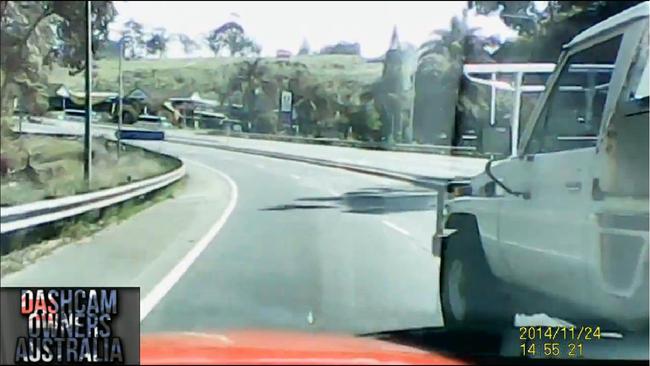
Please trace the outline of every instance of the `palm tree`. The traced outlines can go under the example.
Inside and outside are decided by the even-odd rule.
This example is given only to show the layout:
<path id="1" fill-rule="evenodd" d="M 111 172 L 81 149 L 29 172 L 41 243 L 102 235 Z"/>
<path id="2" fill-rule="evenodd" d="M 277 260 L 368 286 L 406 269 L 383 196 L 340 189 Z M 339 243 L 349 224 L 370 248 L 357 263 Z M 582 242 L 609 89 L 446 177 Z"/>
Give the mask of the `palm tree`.
<path id="1" fill-rule="evenodd" d="M 260 117 L 264 116 L 264 119 L 268 119 L 266 115 L 274 109 L 269 107 L 273 105 L 277 98 L 278 86 L 273 79 L 269 69 L 266 65 L 262 64 L 262 58 L 254 58 L 256 59 L 243 61 L 238 64 L 235 72 L 229 83 L 230 94 L 241 90 L 243 94 L 243 111 L 248 121 L 256 125 Z"/>
<path id="2" fill-rule="evenodd" d="M 462 68 L 468 52 L 470 40 L 474 38 L 477 29 L 468 27 L 466 21 L 466 11 L 462 18 L 454 17 L 451 22 L 449 29 L 433 31 L 435 38 L 421 45 L 419 49 L 418 65 L 416 72 L 415 93 L 413 111 L 413 119 L 415 138 L 424 142 L 439 144 L 450 144 L 453 136 L 456 105 L 458 101 L 460 83 L 462 76 Z"/>
<path id="3" fill-rule="evenodd" d="M 434 51 L 446 53 L 452 58 L 463 60 L 477 47 L 471 47 L 477 45 L 482 46 L 486 44 L 486 39 L 475 34 L 480 29 L 475 27 L 468 27 L 466 20 L 466 13 L 465 11 L 462 18 L 456 17 L 452 18 L 449 29 L 434 30 L 431 34 L 437 37 L 423 44 L 420 48 L 420 52 L 427 52 Z"/>
<path id="4" fill-rule="evenodd" d="M 254 108 L 256 96 L 256 92 L 260 75 L 259 67 L 261 59 L 257 58 L 252 61 L 244 61 L 240 64 L 235 76 L 236 80 L 235 84 L 236 84 L 243 89 L 244 98 L 243 103 L 244 110 L 251 122 L 255 120 L 255 108 Z"/>

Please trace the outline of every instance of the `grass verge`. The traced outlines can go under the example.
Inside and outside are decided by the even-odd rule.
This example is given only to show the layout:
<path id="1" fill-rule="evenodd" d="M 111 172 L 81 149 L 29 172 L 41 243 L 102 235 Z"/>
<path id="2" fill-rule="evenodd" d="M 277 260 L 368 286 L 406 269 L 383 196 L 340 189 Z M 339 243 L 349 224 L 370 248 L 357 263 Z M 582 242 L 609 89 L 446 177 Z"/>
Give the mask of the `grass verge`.
<path id="1" fill-rule="evenodd" d="M 41 200 L 66 196 L 113 187 L 160 175 L 170 171 L 177 167 L 179 163 L 175 159 L 150 153 L 139 148 L 126 146 L 118 160 L 116 144 L 112 141 L 100 138 L 93 139 L 92 178 L 90 188 L 85 185 L 83 170 L 83 143 L 79 137 L 57 137 L 37 135 L 18 135 L 4 138 L 0 154 L 9 167 L 9 171 L 0 177 L 0 188 L 2 192 L 0 202 L 1 206 L 12 206 Z"/>
<path id="2" fill-rule="evenodd" d="M 49 254 L 60 247 L 73 242 L 81 243 L 88 242 L 95 233 L 111 225 L 115 225 L 156 204 L 165 200 L 173 198 L 186 187 L 186 176 L 180 180 L 171 185 L 149 193 L 106 208 L 91 211 L 66 220 L 27 229 L 8 234 L 2 236 L 0 248 L 0 278 L 10 273 L 17 272 L 40 258 Z"/>

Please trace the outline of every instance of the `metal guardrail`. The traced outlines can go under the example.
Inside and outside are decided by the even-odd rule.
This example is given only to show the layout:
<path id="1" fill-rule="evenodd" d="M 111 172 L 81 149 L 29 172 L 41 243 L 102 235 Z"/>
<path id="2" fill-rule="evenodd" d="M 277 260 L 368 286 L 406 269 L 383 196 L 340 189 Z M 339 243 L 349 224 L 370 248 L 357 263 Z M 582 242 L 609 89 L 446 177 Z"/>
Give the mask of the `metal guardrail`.
<path id="1" fill-rule="evenodd" d="M 185 175 L 185 165 L 181 165 L 177 169 L 159 176 L 120 186 L 93 192 L 53 199 L 45 200 L 19 205 L 0 208 L 0 234 L 6 233 L 75 216 L 89 211 L 106 207 L 145 194 L 174 183 Z"/>

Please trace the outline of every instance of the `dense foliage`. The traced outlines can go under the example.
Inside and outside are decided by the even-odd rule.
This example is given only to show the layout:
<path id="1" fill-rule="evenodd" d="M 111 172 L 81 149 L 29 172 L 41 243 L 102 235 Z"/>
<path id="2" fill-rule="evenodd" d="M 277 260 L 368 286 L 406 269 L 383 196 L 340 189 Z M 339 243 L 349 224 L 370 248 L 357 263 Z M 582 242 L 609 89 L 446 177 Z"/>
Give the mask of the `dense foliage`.
<path id="1" fill-rule="evenodd" d="M 206 38 L 208 46 L 216 56 L 223 50 L 228 50 L 230 56 L 241 56 L 256 55 L 261 52 L 261 47 L 248 36 L 246 34 L 242 26 L 235 22 L 228 22 L 211 31 Z"/>
<path id="2" fill-rule="evenodd" d="M 83 3 L 75 1 L 42 1 L 36 2 L 2 1 L 0 11 L 0 73 L 2 96 L 1 108 L 4 115 L 11 115 L 14 97 L 22 96 L 24 105 L 32 113 L 43 113 L 46 106 L 43 94 L 47 81 L 46 66 L 57 64 L 68 69 L 71 74 L 77 74 L 85 69 L 86 8 Z M 92 11 L 93 23 L 93 54 L 106 43 L 108 32 L 108 24 L 114 19 L 116 12 L 111 1 L 93 1 Z"/>

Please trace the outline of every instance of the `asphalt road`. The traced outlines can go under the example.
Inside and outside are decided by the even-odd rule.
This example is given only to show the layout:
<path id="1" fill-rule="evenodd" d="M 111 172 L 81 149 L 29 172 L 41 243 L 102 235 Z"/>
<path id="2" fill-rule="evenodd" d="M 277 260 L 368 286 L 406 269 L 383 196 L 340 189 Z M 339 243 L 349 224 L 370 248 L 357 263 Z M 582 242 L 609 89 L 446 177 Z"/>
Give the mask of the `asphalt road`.
<path id="1" fill-rule="evenodd" d="M 438 296 L 439 259 L 430 254 L 430 243 L 435 221 L 435 193 L 400 182 L 351 172 L 301 163 L 206 148 L 160 142 L 142 142 L 145 146 L 213 167 L 229 176 L 237 185 L 239 194 L 236 205 L 223 228 L 180 279 L 153 309 L 142 323 L 142 331 L 202 331 L 241 328 L 283 329 L 353 333 L 442 325 Z"/>
<path id="2" fill-rule="evenodd" d="M 141 324 L 143 332 L 178 331 L 206 331 L 238 328 L 281 329 L 358 333 L 442 325 L 438 295 L 439 260 L 430 254 L 430 241 L 435 221 L 435 192 L 425 191 L 402 182 L 336 169 L 215 149 L 162 142 L 137 142 L 147 147 L 177 156 L 215 169 L 231 178 L 237 186 L 238 198 L 232 212 L 221 229 L 165 296 L 157 303 Z M 602 342 L 584 354 L 597 358 L 630 358 L 647 359 L 647 335 L 639 340 Z M 176 246 L 165 250 L 165 262 L 179 262 L 188 250 Z M 152 247 L 176 222 L 168 217 L 159 221 L 158 239 L 150 238 Z M 206 201 L 201 194 L 193 198 L 191 194 L 184 199 L 201 199 L 202 206 L 214 205 L 214 217 L 224 210 L 222 200 Z M 518 330 L 514 329 L 504 351 L 514 356 L 519 350 Z M 154 283 L 170 266 L 157 260 L 146 267 L 156 267 L 158 276 L 149 276 Z M 29 277 L 22 270 L 23 277 L 39 278 L 44 267 L 42 262 L 31 270 L 37 274 Z M 176 215 L 187 215 L 187 208 L 177 210 Z M 55 264 L 50 268 L 55 272 L 62 269 Z M 185 248 L 195 240 L 185 240 Z M 142 290 L 145 297 L 151 286 Z M 211 222 L 213 218 L 198 219 Z"/>
<path id="3" fill-rule="evenodd" d="M 439 260 L 431 254 L 431 238 L 435 225 L 435 193 L 401 182 L 369 175 L 284 160 L 166 142 L 136 142 L 144 146 L 210 166 L 229 176 L 236 183 L 239 193 L 235 208 L 218 234 L 179 280 L 142 322 L 142 331 L 201 331 L 234 328 L 272 328 L 357 333 L 442 325 L 439 307 L 438 284 Z M 81 127 L 71 123 L 50 125 L 25 123 L 25 129 L 47 132 L 76 133 Z"/>

